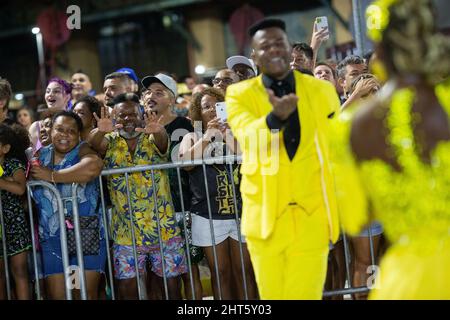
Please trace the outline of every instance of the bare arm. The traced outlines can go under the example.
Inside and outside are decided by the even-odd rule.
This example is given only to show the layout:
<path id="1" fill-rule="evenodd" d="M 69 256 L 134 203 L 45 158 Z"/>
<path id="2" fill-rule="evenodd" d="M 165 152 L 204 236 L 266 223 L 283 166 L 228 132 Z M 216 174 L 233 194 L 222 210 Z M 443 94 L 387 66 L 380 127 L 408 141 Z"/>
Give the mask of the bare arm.
<path id="1" fill-rule="evenodd" d="M 341 110 L 343 110 L 349 106 L 353 103 L 359 100 L 363 97 L 369 94 L 373 91 L 377 91 L 378 90 L 380 86 L 376 80 L 372 79 L 363 79 L 357 83 L 355 89 L 346 101 L 341 107 Z"/>
<path id="2" fill-rule="evenodd" d="M 206 131 L 203 136 L 199 138 L 196 132 L 185 135 L 182 142 L 180 146 L 179 155 L 180 159 L 187 160 L 199 159 L 203 158 L 204 151 L 208 145 L 212 140 L 213 137 L 223 140 L 225 133 L 223 129 L 221 131 L 221 124 L 219 118 L 214 118 L 208 122 Z"/>
<path id="3" fill-rule="evenodd" d="M 53 171 L 45 167 L 36 166 L 31 169 L 31 172 L 34 179 L 58 183 L 86 183 L 99 176 L 103 167 L 103 162 L 99 156 L 87 145 L 83 145 L 80 150 L 80 162 L 68 168 L 57 171 Z"/>
<path id="4" fill-rule="evenodd" d="M 324 41 L 329 37 L 329 33 L 328 28 L 326 29 L 317 30 L 317 27 L 316 22 L 314 22 L 313 31 L 310 45 L 313 51 L 313 69 L 315 68 L 318 52 L 323 41 Z"/>
<path id="5" fill-rule="evenodd" d="M 160 153 L 164 154 L 167 152 L 168 148 L 168 144 L 169 144 L 168 140 L 168 136 L 166 131 L 164 129 L 163 131 L 151 134 L 153 135 L 153 140 Z"/>
<path id="6" fill-rule="evenodd" d="M 90 133 L 87 139 L 88 144 L 103 157 L 106 153 L 108 146 L 108 141 L 105 137 L 106 133 L 108 132 L 103 132 L 98 129 L 100 128 L 94 128 Z"/>
<path id="7" fill-rule="evenodd" d="M 179 154 L 180 159 L 187 161 L 197 159 L 201 159 L 204 151 L 207 146 L 210 142 L 205 135 L 199 138 L 196 135 L 196 133 L 189 133 L 183 137 L 183 139 L 180 145 Z"/>
<path id="8" fill-rule="evenodd" d="M 167 152 L 169 144 L 169 138 L 167 133 L 162 123 L 163 116 L 158 118 L 155 113 L 150 113 L 149 115 L 145 114 L 144 115 L 145 128 L 136 128 L 134 131 L 144 133 L 150 135 L 150 139 L 153 139 L 153 141 L 156 146 L 161 154 L 165 154 Z"/>

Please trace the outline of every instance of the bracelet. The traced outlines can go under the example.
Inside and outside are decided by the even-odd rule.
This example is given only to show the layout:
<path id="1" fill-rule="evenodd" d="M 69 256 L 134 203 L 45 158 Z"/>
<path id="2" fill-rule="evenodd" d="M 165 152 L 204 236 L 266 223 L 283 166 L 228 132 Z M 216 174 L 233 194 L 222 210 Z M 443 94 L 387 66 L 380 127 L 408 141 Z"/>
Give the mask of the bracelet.
<path id="1" fill-rule="evenodd" d="M 56 185 L 56 183 L 54 179 L 54 175 L 55 171 L 52 171 L 51 174 L 51 180 L 54 185 Z"/>

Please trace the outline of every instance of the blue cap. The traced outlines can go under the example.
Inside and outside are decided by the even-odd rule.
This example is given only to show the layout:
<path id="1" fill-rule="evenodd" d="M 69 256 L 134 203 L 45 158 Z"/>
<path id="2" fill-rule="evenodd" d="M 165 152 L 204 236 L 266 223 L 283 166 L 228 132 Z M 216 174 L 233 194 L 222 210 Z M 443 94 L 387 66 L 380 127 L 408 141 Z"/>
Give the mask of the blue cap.
<path id="1" fill-rule="evenodd" d="M 139 82 L 139 80 L 136 74 L 133 69 L 124 67 L 126 68 L 121 68 L 115 71 L 115 72 L 122 73 L 126 74 L 130 78 L 135 82 L 138 84 Z"/>

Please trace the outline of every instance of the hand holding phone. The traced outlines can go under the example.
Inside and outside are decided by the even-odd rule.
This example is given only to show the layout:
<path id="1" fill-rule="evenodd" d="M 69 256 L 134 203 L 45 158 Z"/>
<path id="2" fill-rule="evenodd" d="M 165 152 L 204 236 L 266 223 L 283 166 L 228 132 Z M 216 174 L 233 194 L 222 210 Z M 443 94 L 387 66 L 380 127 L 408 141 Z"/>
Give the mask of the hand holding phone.
<path id="1" fill-rule="evenodd" d="M 219 102 L 215 104 L 216 110 L 216 112 L 217 118 L 221 120 L 222 122 L 226 122 L 227 117 L 226 110 L 226 106 L 225 102 Z"/>

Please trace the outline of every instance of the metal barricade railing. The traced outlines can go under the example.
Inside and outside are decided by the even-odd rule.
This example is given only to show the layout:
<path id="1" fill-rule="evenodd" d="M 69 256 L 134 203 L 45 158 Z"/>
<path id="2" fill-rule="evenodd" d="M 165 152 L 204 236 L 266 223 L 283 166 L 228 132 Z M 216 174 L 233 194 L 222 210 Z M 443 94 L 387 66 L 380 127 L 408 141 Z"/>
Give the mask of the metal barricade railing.
<path id="1" fill-rule="evenodd" d="M 77 183 L 72 183 L 72 197 L 73 215 L 74 229 L 76 249 L 77 259 L 79 271 L 80 292 L 82 300 L 87 300 L 86 277 L 85 272 L 83 251 L 82 244 L 80 228 L 80 218 L 78 208 L 78 203 L 77 190 L 79 186 Z"/>
<path id="2" fill-rule="evenodd" d="M 70 280 L 69 273 L 69 256 L 67 244 L 67 236 L 63 202 L 59 191 L 53 184 L 43 181 L 27 181 L 27 187 L 29 206 L 30 226 L 32 238 L 33 255 L 35 278 L 38 298 L 40 299 L 39 276 L 37 266 L 37 250 L 36 252 L 37 242 L 34 235 L 34 222 L 31 201 L 31 193 L 33 187 L 40 187 L 47 188 L 55 196 L 57 204 L 60 233 L 61 252 L 63 265 L 65 284 L 64 282 L 66 298 L 68 300 L 72 300 L 72 292 L 69 285 Z M 75 233 L 79 232 L 79 223 L 75 228 Z M 81 247 L 81 242 L 76 245 Z M 78 233 L 78 241 L 81 239 Z"/>
<path id="3" fill-rule="evenodd" d="M 103 186 L 102 176 L 98 176 L 98 181 L 99 179 L 100 196 L 102 212 L 102 219 L 104 228 L 104 232 L 106 247 L 106 251 L 108 271 L 109 281 L 108 285 L 110 286 L 111 297 L 112 301 L 116 299 L 115 292 L 115 288 L 113 274 L 113 268 L 111 256 L 110 245 L 110 232 L 109 223 L 107 217 L 107 211 L 105 203 L 104 191 Z"/>
<path id="4" fill-rule="evenodd" d="M 138 262 L 136 238 L 134 227 L 134 214 L 132 208 L 129 181 L 129 174 L 140 172 L 151 171 L 152 187 L 156 189 L 154 174 L 154 170 L 160 170 L 177 169 L 178 184 L 180 192 L 180 196 L 183 197 L 183 192 L 182 188 L 180 170 L 185 167 L 199 166 L 203 166 L 204 170 L 206 165 L 210 164 L 214 164 L 221 161 L 231 164 L 240 160 L 240 157 L 232 156 L 226 157 L 214 158 L 199 160 L 186 161 L 151 165 L 144 165 L 126 168 L 118 168 L 103 170 L 101 176 L 106 176 L 122 174 L 125 175 L 127 198 L 127 202 L 129 210 L 132 241 L 133 257 L 136 267 Z M 160 215 L 157 213 L 158 236 L 161 260 L 162 264 L 164 291 L 167 300 L 169 296 L 166 273 L 165 272 L 166 268 L 163 250 L 163 243 L 161 235 Z M 185 243 L 190 282 L 192 290 L 192 296 L 195 300 L 194 283 L 191 266 L 190 247 L 188 241 Z M 208 210 L 210 218 L 211 235 L 213 242 L 213 251 L 215 256 L 216 276 L 219 281 L 218 265 L 217 256 L 215 252 L 214 234 L 214 230 L 212 222 L 211 204 L 208 204 Z M 144 295 L 138 270 L 136 270 L 136 279 L 139 299 L 144 299 Z M 186 230 L 187 226 L 185 217 L 186 213 L 184 206 L 184 199 L 182 197 L 181 202 L 182 209 L 184 233 L 187 234 Z M 157 202 L 157 192 L 153 189 L 154 212 L 158 213 Z M 104 189 L 101 187 L 102 206 L 104 207 Z M 242 245 L 240 242 L 241 260 L 243 266 Z M 109 274 L 110 282 L 113 283 L 112 274 Z M 207 182 L 205 179 L 206 191 L 208 194 Z M 220 293 L 220 283 L 218 283 L 219 287 L 219 295 Z M 206 200 L 209 202 L 209 195 Z M 246 287 L 243 291 L 247 292 Z"/>
<path id="5" fill-rule="evenodd" d="M 212 212 L 206 170 L 206 166 L 219 163 L 228 165 L 231 175 L 230 181 L 232 186 L 235 214 L 238 232 L 240 263 L 242 275 L 242 282 L 245 300 L 249 298 L 243 248 L 238 209 L 237 192 L 233 177 L 233 164 L 242 161 L 240 156 L 226 156 L 226 157 L 148 165 L 125 168 L 118 168 L 103 170 L 99 179 L 100 196 L 103 228 L 106 245 L 106 255 L 108 271 L 108 284 L 110 288 L 112 301 L 116 299 L 116 291 L 111 251 L 110 221 L 108 221 L 105 199 L 105 192 L 102 182 L 102 177 L 121 174 L 125 176 L 128 213 L 130 220 L 130 231 L 132 240 L 133 258 L 135 262 L 138 299 L 146 299 L 146 294 L 138 267 L 138 250 L 136 241 L 135 218 L 130 192 L 129 175 L 140 172 L 150 172 L 152 181 L 154 208 L 158 230 L 159 252 L 161 259 L 165 298 L 169 299 L 168 281 L 166 275 L 166 263 L 163 249 L 164 241 L 162 241 L 160 216 L 157 204 L 157 195 L 155 183 L 155 170 L 161 170 L 176 169 L 183 221 L 184 234 L 187 235 L 186 209 L 184 205 L 183 190 L 181 179 L 181 170 L 186 167 L 201 166 L 203 171 L 211 238 L 215 269 L 210 272 L 214 272 L 217 280 L 218 298 L 222 300 L 222 291 L 219 272 Z M 35 235 L 31 193 L 34 187 L 40 187 L 47 188 L 55 196 L 58 208 L 63 268 L 64 268 L 65 289 L 66 299 L 72 300 L 72 293 L 69 283 L 69 259 L 63 202 L 59 191 L 53 184 L 42 181 L 29 181 L 27 185 L 29 214 L 32 244 L 33 264 L 36 286 L 36 298 L 41 300 L 41 292 L 39 284 L 39 277 L 36 246 L 37 242 Z M 76 249 L 79 272 L 80 293 L 83 300 L 88 298 L 87 294 L 82 242 L 80 231 L 80 222 L 77 197 L 77 190 L 80 185 L 73 183 L 72 188 L 72 204 Z M 342 232 L 344 251 L 346 280 L 347 286 L 323 292 L 323 297 L 351 295 L 370 291 L 367 286 L 359 287 L 353 287 L 352 280 L 352 273 L 350 269 L 351 256 L 348 237 Z M 203 297 L 196 297 L 190 252 L 190 245 L 186 237 L 184 245 L 186 252 L 186 257 L 193 300 Z M 9 272 L 8 259 L 4 258 L 7 298 L 11 300 L 11 277 Z M 2 236 L 3 257 L 7 257 L 6 234 L 3 213 L 0 217 Z M 369 227 L 370 252 L 372 264 L 376 264 L 371 228 Z M 0 200 L 0 211 L 3 212 Z"/>

